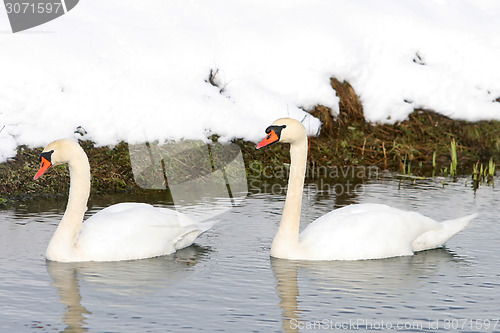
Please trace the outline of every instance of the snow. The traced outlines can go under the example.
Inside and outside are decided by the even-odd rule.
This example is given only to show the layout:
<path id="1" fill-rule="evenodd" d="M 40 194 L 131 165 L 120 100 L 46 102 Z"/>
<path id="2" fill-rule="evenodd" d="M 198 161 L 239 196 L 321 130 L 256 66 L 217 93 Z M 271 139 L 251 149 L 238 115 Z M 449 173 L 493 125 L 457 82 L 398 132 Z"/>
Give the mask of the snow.
<path id="1" fill-rule="evenodd" d="M 240 138 L 256 141 L 263 137 L 265 128 L 277 118 L 290 116 L 303 121 L 311 136 L 317 133 L 321 123 L 306 112 L 318 104 L 327 106 L 337 113 L 339 101 L 329 82 L 331 77 L 349 81 L 362 100 L 366 119 L 371 122 L 391 123 L 403 120 L 416 108 L 430 109 L 454 119 L 477 120 L 500 120 L 500 103 L 494 101 L 500 96 L 500 39 L 500 2 L 493 0 L 378 0 L 289 0 L 246 1 L 240 0 L 142 0 L 84 0 L 64 16 L 30 30 L 12 34 L 5 10 L 0 7 L 0 163 L 15 154 L 17 145 L 40 147 L 55 139 L 75 136 L 74 130 L 81 125 L 88 133 L 84 138 L 93 140 L 99 145 L 112 145 L 124 140 L 131 143 L 159 140 L 201 139 L 215 133 L 225 140 Z M 216 87 L 209 83 L 210 71 L 215 74 Z"/>

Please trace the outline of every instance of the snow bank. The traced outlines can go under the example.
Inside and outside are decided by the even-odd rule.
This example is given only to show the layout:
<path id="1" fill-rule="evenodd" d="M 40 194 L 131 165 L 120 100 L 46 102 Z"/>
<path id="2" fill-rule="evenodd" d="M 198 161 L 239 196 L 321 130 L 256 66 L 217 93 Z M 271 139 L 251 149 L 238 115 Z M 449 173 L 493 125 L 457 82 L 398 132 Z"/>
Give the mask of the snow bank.
<path id="1" fill-rule="evenodd" d="M 349 81 L 360 96 L 368 120 L 374 122 L 392 122 L 405 119 L 414 108 L 428 108 L 456 119 L 500 119 L 500 104 L 493 101 L 500 96 L 500 43 L 497 34 L 500 29 L 500 2 L 493 0 L 380 0 L 325 1 L 321 0 L 265 1 L 221 0 L 166 1 L 153 0 L 84 0 L 64 16 L 28 31 L 11 34 L 6 12 L 0 9 L 0 130 L 0 162 L 13 155 L 17 145 L 42 146 L 57 138 L 73 136 L 76 128 L 81 125 L 88 133 L 85 137 L 103 145 L 111 145 L 123 140 L 133 143 L 183 138 L 202 139 L 215 132 L 225 141 L 235 137 L 256 141 L 262 138 L 265 128 L 278 117 L 290 116 L 303 121 L 311 134 L 316 134 L 321 123 L 304 111 L 320 103 L 338 113 L 338 99 L 328 83 L 331 76 Z"/>

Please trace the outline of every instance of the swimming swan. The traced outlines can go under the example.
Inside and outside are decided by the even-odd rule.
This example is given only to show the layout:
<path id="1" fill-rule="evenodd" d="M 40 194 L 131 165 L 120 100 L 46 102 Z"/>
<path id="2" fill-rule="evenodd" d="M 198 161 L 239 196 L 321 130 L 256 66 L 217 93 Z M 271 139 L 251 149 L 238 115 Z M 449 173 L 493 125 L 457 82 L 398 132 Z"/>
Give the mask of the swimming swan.
<path id="1" fill-rule="evenodd" d="M 255 147 L 258 149 L 276 142 L 290 143 L 291 162 L 287 195 L 280 225 L 271 246 L 271 257 L 302 260 L 349 260 L 372 259 L 411 255 L 415 252 L 440 247 L 449 239 L 464 228 L 477 214 L 471 215 L 441 223 L 417 213 L 402 210 L 381 204 L 356 204 L 337 209 L 319 218 L 306 227 L 299 236 L 299 231 L 302 197 L 306 167 L 308 143 L 305 128 L 299 121 L 287 117 L 277 120 L 266 129 L 267 136 Z"/>
<path id="2" fill-rule="evenodd" d="M 191 245 L 199 235 L 212 227 L 213 222 L 195 223 L 182 214 L 170 209 L 154 207 L 148 204 L 140 203 L 121 203 L 106 208 L 93 215 L 83 223 L 84 214 L 87 208 L 87 203 L 90 192 L 90 168 L 87 156 L 79 144 L 70 140 L 58 140 L 49 144 L 40 155 L 41 166 L 34 178 L 36 180 L 52 166 L 67 163 L 70 171 L 70 186 L 68 202 L 64 215 L 47 247 L 46 256 L 48 260 L 63 262 L 92 261 L 114 261 L 140 259 L 166 255 Z"/>

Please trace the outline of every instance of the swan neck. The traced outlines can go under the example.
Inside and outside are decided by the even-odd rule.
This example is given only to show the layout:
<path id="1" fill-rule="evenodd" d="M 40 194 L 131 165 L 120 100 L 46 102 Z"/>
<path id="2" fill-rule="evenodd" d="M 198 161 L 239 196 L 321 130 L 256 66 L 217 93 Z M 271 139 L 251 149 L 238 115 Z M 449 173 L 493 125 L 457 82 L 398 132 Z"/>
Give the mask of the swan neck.
<path id="1" fill-rule="evenodd" d="M 68 202 L 64 215 L 51 240 L 47 249 L 47 258 L 51 260 L 62 261 L 68 261 L 73 260 L 76 255 L 76 244 L 81 228 L 84 216 L 87 209 L 87 204 L 90 193 L 90 168 L 88 160 L 82 149 L 81 153 L 77 154 L 69 161 L 70 179 L 70 186 Z"/>
<path id="2" fill-rule="evenodd" d="M 280 225 L 277 233 L 273 241 L 271 250 L 271 254 L 276 257 L 284 257 L 278 252 L 289 253 L 297 251 L 300 224 L 300 220 L 304 179 L 306 171 L 307 157 L 307 138 L 304 134 L 304 139 L 291 143 L 290 150 L 291 161 L 288 185 L 285 204 Z"/>
<path id="3" fill-rule="evenodd" d="M 88 199 L 90 194 L 90 167 L 86 155 L 84 160 L 78 161 L 78 163 L 71 163 L 69 167 L 70 171 L 70 186 L 68 202 L 65 215 L 75 216 L 70 221 L 81 224 L 83 221 L 83 214 L 86 212 Z"/>

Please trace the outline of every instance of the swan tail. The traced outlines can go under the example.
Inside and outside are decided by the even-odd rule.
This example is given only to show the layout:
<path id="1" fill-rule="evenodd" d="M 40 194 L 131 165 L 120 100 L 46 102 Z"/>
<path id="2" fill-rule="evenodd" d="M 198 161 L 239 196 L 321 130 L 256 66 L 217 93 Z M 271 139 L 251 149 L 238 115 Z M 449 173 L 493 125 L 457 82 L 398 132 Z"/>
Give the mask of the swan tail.
<path id="1" fill-rule="evenodd" d="M 478 212 L 470 215 L 455 219 L 451 220 L 446 220 L 440 223 L 442 227 L 438 230 L 429 231 L 425 233 L 420 236 L 412 243 L 412 247 L 414 252 L 432 249 L 442 246 L 442 245 L 456 234 L 465 228 L 469 223 L 473 219 L 478 216 Z"/>
<path id="2" fill-rule="evenodd" d="M 174 249 L 179 250 L 192 245 L 198 236 L 212 228 L 216 223 L 218 221 L 204 221 L 195 223 L 196 227 L 194 230 L 191 230 L 183 234 L 176 239 L 174 243 Z"/>
<path id="3" fill-rule="evenodd" d="M 179 250 L 189 246 L 193 244 L 196 239 L 201 233 L 199 230 L 192 230 L 178 237 L 176 241 L 174 242 L 174 246 L 175 250 Z"/>

